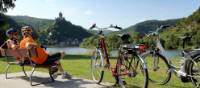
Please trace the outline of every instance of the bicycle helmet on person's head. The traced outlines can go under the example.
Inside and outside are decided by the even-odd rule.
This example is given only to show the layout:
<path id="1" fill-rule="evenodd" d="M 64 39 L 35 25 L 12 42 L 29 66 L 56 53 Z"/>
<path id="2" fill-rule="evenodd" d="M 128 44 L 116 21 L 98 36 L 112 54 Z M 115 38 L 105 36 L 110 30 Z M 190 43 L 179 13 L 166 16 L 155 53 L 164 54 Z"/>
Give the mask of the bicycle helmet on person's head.
<path id="1" fill-rule="evenodd" d="M 9 28 L 6 32 L 6 36 L 9 37 L 9 36 L 14 34 L 18 34 L 17 30 L 12 28 Z"/>
<path id="2" fill-rule="evenodd" d="M 22 34 L 29 33 L 27 34 L 32 34 L 32 27 L 28 26 L 25 26 L 21 28 L 21 29 Z"/>

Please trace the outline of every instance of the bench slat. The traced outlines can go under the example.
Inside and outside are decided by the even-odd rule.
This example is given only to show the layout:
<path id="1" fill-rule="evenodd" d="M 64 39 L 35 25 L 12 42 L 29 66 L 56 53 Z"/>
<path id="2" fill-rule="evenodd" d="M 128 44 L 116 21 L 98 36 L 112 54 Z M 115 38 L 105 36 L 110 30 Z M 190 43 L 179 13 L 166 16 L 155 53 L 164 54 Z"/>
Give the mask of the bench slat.
<path id="1" fill-rule="evenodd" d="M 23 49 L 19 48 L 21 49 L 2 49 L 0 50 L 1 54 L 0 55 L 3 56 L 7 56 L 20 57 L 22 58 L 29 57 L 28 54 L 29 51 L 30 53 L 30 57 L 37 57 L 37 55 L 36 48 L 27 49 Z"/>

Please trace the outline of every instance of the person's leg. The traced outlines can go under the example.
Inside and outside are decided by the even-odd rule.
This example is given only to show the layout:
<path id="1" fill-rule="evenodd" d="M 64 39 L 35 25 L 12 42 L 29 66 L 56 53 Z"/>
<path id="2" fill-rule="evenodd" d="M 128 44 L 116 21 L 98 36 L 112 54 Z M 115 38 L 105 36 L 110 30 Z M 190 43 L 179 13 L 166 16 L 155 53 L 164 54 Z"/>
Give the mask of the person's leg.
<path id="1" fill-rule="evenodd" d="M 70 79 L 71 78 L 71 74 L 70 76 L 67 72 L 65 72 L 61 64 L 60 60 L 64 58 L 64 52 L 60 52 L 58 53 L 54 53 L 56 54 L 49 55 L 48 60 L 44 63 L 48 64 L 51 63 L 55 63 L 56 64 L 59 71 L 59 72 L 56 73 L 56 75 L 57 75 L 61 74 L 62 76 L 62 78 L 66 78 Z"/>
<path id="2" fill-rule="evenodd" d="M 54 62 L 57 64 L 58 68 L 61 73 L 64 73 L 64 70 L 61 64 L 60 60 L 64 58 L 64 52 L 60 52 L 60 59 Z"/>
<path id="3" fill-rule="evenodd" d="M 66 78 L 71 79 L 71 75 L 64 71 L 63 67 L 62 66 L 60 61 L 62 59 L 64 58 L 64 52 L 60 52 L 60 60 L 59 60 L 57 61 L 56 62 L 59 70 L 62 75 L 62 78 Z"/>

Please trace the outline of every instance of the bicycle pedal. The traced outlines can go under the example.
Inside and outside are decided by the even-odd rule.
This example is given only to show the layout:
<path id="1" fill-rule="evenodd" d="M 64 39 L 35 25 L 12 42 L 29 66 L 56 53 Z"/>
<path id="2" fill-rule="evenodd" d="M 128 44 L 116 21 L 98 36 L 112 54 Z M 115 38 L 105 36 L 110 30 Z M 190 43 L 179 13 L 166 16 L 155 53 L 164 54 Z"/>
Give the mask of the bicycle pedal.
<path id="1" fill-rule="evenodd" d="M 127 84 L 126 81 L 123 81 L 123 84 L 126 85 Z"/>
<path id="2" fill-rule="evenodd" d="M 128 77 L 135 77 L 137 74 L 137 72 L 130 72 L 126 75 L 128 75 Z"/>
<path id="3" fill-rule="evenodd" d="M 185 82 L 189 82 L 191 81 L 187 78 L 189 77 L 181 77 L 183 76 L 180 77 L 182 82 L 187 83 Z"/>
<path id="4" fill-rule="evenodd" d="M 155 67 L 154 66 L 153 71 L 157 71 L 160 67 Z"/>
<path id="5" fill-rule="evenodd" d="M 110 64 L 107 64 L 103 66 L 106 68 L 110 68 Z"/>
<path id="6" fill-rule="evenodd" d="M 121 86 L 117 83 L 116 83 L 112 86 L 114 87 L 118 87 Z"/>

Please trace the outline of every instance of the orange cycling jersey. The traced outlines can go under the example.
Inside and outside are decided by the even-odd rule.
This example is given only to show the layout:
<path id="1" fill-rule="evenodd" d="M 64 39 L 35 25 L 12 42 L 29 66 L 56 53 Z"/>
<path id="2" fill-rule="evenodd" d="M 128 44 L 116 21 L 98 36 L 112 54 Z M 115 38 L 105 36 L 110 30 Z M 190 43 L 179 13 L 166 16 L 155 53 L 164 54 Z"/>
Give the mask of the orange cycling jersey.
<path id="1" fill-rule="evenodd" d="M 48 56 L 48 55 L 44 49 L 39 47 L 35 49 L 37 49 L 38 56 L 37 57 L 33 57 L 31 58 L 34 63 L 38 64 L 42 64 L 47 60 Z M 20 48 L 26 48 L 27 43 L 36 43 L 33 39 L 32 37 L 26 37 L 25 39 L 25 37 L 21 40 L 20 44 Z"/>

